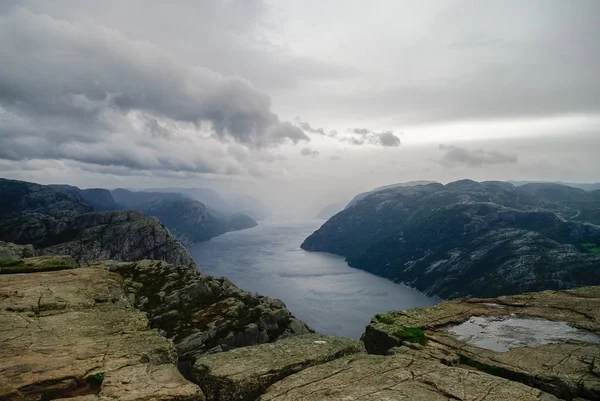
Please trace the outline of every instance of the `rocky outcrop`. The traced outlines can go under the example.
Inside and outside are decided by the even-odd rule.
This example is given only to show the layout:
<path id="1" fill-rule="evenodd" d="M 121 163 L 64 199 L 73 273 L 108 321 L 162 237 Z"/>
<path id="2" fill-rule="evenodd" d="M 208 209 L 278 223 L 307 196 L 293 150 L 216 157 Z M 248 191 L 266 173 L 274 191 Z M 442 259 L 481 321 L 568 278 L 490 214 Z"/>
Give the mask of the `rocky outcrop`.
<path id="1" fill-rule="evenodd" d="M 155 218 L 147 217 L 140 213 L 124 211 L 92 212 L 94 208 L 80 197 L 76 191 L 63 189 L 59 191 L 49 187 L 26 182 L 0 179 L 0 192 L 2 196 L 0 200 L 0 239 L 22 245 L 32 244 L 40 255 L 70 255 L 81 263 L 88 263 L 95 260 L 111 259 L 129 261 L 150 258 L 191 266 L 196 265 L 187 251 L 167 229 Z M 10 259 L 19 259 L 27 255 L 21 255 Z"/>
<path id="2" fill-rule="evenodd" d="M 428 294 L 446 298 L 466 296 L 493 296 L 551 289 L 564 289 L 600 283 L 600 226 L 569 220 L 577 211 L 574 205 L 554 202 L 520 190 L 508 182 L 477 182 L 465 180 L 444 185 L 432 184 L 409 187 L 394 186 L 366 194 L 326 222 L 323 226 L 304 241 L 302 249 L 328 252 L 345 256 L 350 265 L 416 288 Z"/>
<path id="3" fill-rule="evenodd" d="M 81 263 L 88 263 L 99 260 L 110 260 L 133 261 L 147 258 L 196 267 L 195 263 L 186 249 L 156 218 L 146 216 L 137 212 L 116 211 L 91 213 L 78 216 L 68 221 L 51 235 L 44 238 L 37 250 L 39 255 L 71 255 Z"/>
<path id="4" fill-rule="evenodd" d="M 360 355 L 353 355 L 324 364 L 309 368 L 286 378 L 270 387 L 259 401 L 306 401 L 361 400 L 369 401 L 390 400 L 416 400 L 439 401 L 457 400 L 464 401 L 473 400 L 496 401 L 516 400 L 527 401 L 557 401 L 554 396 L 522 384 L 467 368 L 444 365 L 436 361 L 420 357 L 405 355 L 390 356 Z"/>
<path id="5" fill-rule="evenodd" d="M 106 261 L 94 265 L 120 274 L 124 279 L 125 285 L 134 305 L 148 314 L 152 327 L 159 329 L 176 344 L 180 359 L 183 363 L 191 364 L 198 356 L 207 352 L 217 352 L 245 346 L 272 342 L 289 336 L 308 333 L 312 331 L 304 323 L 293 316 L 282 301 L 259 295 L 254 295 L 240 289 L 225 278 L 216 278 L 202 274 L 196 269 L 178 265 L 172 265 L 158 261 L 141 261 L 134 263 L 122 263 Z"/>
<path id="6" fill-rule="evenodd" d="M 192 373 L 195 382 L 201 386 L 208 400 L 215 401 L 249 401 L 256 400 L 269 386 L 282 379 L 312 366 L 319 365 L 344 356 L 364 352 L 364 348 L 360 342 L 353 340 L 330 336 L 315 334 L 307 334 L 289 338 L 273 343 L 235 349 L 229 352 L 204 355 L 197 359 L 193 367 Z"/>
<path id="7" fill-rule="evenodd" d="M 474 369 L 528 385 L 566 400 L 579 399 L 595 400 L 600 398 L 600 376 L 598 366 L 600 359 L 600 287 L 590 287 L 564 291 L 551 291 L 486 299 L 464 299 L 445 302 L 432 307 L 391 312 L 377 316 L 371 322 L 362 338 L 368 352 L 378 354 L 404 354 L 414 357 L 440 360 L 444 364 Z"/>
<path id="8" fill-rule="evenodd" d="M 201 390 L 183 378 L 176 368 L 177 354 L 172 342 L 149 328 L 145 314 L 133 308 L 123 290 L 121 278 L 116 274 L 98 268 L 79 268 L 72 270 L 0 276 L 0 344 L 0 399 L 11 401 L 68 398 L 105 401 L 122 400 L 205 400 Z"/>

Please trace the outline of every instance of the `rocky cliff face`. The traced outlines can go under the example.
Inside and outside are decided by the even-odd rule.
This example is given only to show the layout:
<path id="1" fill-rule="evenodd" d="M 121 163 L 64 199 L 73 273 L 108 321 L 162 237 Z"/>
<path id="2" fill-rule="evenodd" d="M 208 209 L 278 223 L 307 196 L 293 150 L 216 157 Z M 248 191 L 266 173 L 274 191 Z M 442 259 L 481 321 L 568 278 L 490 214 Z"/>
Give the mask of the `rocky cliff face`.
<path id="1" fill-rule="evenodd" d="M 50 255 L 65 254 L 73 256 L 79 262 L 86 263 L 96 260 L 110 259 L 128 261 L 150 258 L 190 266 L 196 265 L 187 251 L 177 240 L 156 218 L 147 217 L 140 213 L 127 211 L 91 212 L 95 209 L 76 193 L 64 193 L 45 186 L 20 181 L 0 180 L 0 189 L 3 195 L 0 211 L 0 239 L 19 244 L 32 244 L 40 255 Z"/>
<path id="2" fill-rule="evenodd" d="M 449 298 L 461 296 L 490 296 L 548 289 L 560 289 L 600 283 L 600 253 L 600 226 L 568 220 L 576 213 L 571 206 L 541 198 L 520 190 L 508 183 L 492 182 L 481 183 L 465 180 L 446 185 L 436 184 L 408 187 L 394 187 L 372 192 L 329 220 L 302 244 L 302 249 L 328 252 L 346 256 L 350 265 L 415 287 L 429 294 Z"/>
<path id="3" fill-rule="evenodd" d="M 156 261 L 141 261 L 133 263 L 103 262 L 94 264 L 95 267 L 102 267 L 119 274 L 123 277 L 127 292 L 132 295 L 133 305 L 147 313 L 152 326 L 160 330 L 176 344 L 181 360 L 191 362 L 198 356 L 207 352 L 218 352 L 249 345 L 272 342 L 282 338 L 311 332 L 305 323 L 295 318 L 281 301 L 259 295 L 253 295 L 240 289 L 225 278 L 216 278 L 201 274 L 198 269 Z"/>

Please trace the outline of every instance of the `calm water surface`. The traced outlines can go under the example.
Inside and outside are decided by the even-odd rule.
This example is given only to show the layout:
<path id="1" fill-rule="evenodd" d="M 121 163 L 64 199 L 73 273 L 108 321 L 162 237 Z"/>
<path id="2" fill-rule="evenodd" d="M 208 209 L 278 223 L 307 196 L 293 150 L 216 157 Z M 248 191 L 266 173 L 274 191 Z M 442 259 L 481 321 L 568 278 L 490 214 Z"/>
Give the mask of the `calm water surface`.
<path id="1" fill-rule="evenodd" d="M 342 257 L 324 253 L 306 252 L 299 247 L 303 240 L 322 224 L 321 219 L 301 223 L 295 222 L 261 221 L 258 226 L 251 229 L 229 233 L 191 247 L 190 251 L 204 274 L 226 277 L 243 289 L 283 300 L 295 316 L 303 320 L 313 329 L 322 333 L 355 338 L 359 338 L 372 317 L 376 314 L 395 309 L 404 309 L 435 304 L 436 300 L 428 297 L 417 291 L 363 271 L 349 267 Z"/>

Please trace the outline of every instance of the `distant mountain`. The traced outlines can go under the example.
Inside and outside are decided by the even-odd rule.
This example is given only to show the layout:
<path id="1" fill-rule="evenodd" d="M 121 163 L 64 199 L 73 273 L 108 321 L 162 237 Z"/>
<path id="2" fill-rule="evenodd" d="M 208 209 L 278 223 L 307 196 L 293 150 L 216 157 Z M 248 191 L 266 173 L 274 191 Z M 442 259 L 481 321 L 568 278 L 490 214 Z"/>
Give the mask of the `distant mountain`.
<path id="1" fill-rule="evenodd" d="M 76 195 L 60 191 L 52 187 L 21 181 L 0 179 L 0 240 L 23 245 L 30 244 L 35 246 L 38 255 L 60 255 L 69 254 L 82 263 L 106 259 L 128 261 L 143 259 L 156 259 L 188 266 L 196 266 L 194 262 L 187 251 L 165 227 L 156 218 L 148 217 L 136 212 L 118 211 L 95 212 L 94 207 Z M 72 188 L 67 188 L 67 192 L 73 192 Z"/>
<path id="2" fill-rule="evenodd" d="M 322 219 L 326 220 L 343 210 L 345 205 L 342 203 L 337 203 L 335 204 L 331 204 L 322 209 L 322 210 L 314 217 L 318 219 Z"/>
<path id="3" fill-rule="evenodd" d="M 255 220 L 260 220 L 264 219 L 270 215 L 268 208 L 255 198 L 246 195 L 225 199 L 214 190 L 209 188 L 189 188 L 172 187 L 168 188 L 159 188 L 144 190 L 147 192 L 159 192 L 178 193 L 202 203 L 210 210 L 215 211 L 230 217 L 237 213 L 240 213 L 248 216 Z"/>
<path id="4" fill-rule="evenodd" d="M 600 284 L 600 226 L 581 221 L 580 216 L 587 216 L 595 223 L 600 200 L 595 193 L 588 193 L 585 201 L 573 202 L 579 190 L 561 185 L 516 187 L 508 182 L 479 182 L 464 180 L 443 185 L 438 183 L 413 186 L 393 186 L 368 193 L 326 222 L 323 226 L 304 241 L 302 249 L 327 252 L 345 256 L 350 265 L 412 286 L 428 294 L 448 298 L 467 296 L 492 296 L 539 290 L 568 288 L 587 285 Z"/>
<path id="5" fill-rule="evenodd" d="M 51 188 L 61 192 L 77 196 L 79 197 L 91 205 L 95 210 L 100 211 L 116 210 L 118 208 L 109 190 L 100 188 L 84 189 L 69 185 L 47 185 Z"/>
<path id="6" fill-rule="evenodd" d="M 124 189 L 116 189 L 112 191 L 112 195 L 119 209 L 136 210 L 158 218 L 181 240 L 186 244 L 205 241 L 229 231 L 239 230 L 253 227 L 257 224 L 254 220 L 247 216 L 239 214 L 226 215 L 209 209 L 202 203 L 184 196 L 178 193 L 148 192 L 137 192 Z"/>
<path id="7" fill-rule="evenodd" d="M 352 206 L 367 196 L 375 192 L 391 189 L 399 187 L 408 187 L 421 185 L 425 185 L 435 183 L 434 181 L 410 181 L 408 182 L 392 184 L 375 188 L 371 191 L 360 193 L 353 198 L 346 206 L 347 209 Z"/>
<path id="8" fill-rule="evenodd" d="M 586 191 L 591 191 L 600 190 L 600 183 L 582 183 L 564 182 L 558 181 L 554 182 L 542 181 L 508 181 L 516 186 L 522 186 L 528 184 L 558 184 L 571 187 L 576 188 L 582 189 Z"/>

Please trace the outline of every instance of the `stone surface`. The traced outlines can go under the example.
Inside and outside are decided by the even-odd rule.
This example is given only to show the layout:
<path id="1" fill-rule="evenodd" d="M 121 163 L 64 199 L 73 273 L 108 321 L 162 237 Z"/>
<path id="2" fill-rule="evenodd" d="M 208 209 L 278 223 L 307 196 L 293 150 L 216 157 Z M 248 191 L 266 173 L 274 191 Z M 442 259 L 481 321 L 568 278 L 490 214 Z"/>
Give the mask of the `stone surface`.
<path id="1" fill-rule="evenodd" d="M 368 353 L 385 354 L 406 344 L 406 330 L 423 330 L 423 343 L 406 353 L 434 358 L 449 364 L 460 364 L 527 384 L 566 399 L 580 398 L 589 400 L 600 399 L 600 377 L 597 366 L 600 359 L 600 344 L 594 341 L 570 340 L 566 338 L 555 338 L 555 344 L 543 344 L 536 346 L 534 342 L 523 342 L 518 332 L 514 343 L 528 346 L 513 347 L 503 353 L 475 346 L 451 331 L 455 326 L 468 321 L 474 316 L 498 319 L 524 318 L 529 319 L 540 319 L 564 323 L 573 328 L 581 330 L 594 340 L 600 332 L 600 287 L 588 287 L 564 291 L 549 291 L 488 299 L 464 299 L 445 302 L 432 307 L 390 312 L 372 320 L 363 337 Z M 505 338 L 511 333 L 504 333 Z"/>
<path id="2" fill-rule="evenodd" d="M 96 264 L 96 266 L 118 273 L 123 277 L 128 292 L 131 296 L 133 304 L 148 314 L 152 327 L 159 329 L 175 342 L 181 361 L 193 362 L 195 357 L 206 352 L 225 351 L 233 348 L 270 342 L 293 335 L 309 333 L 311 331 L 304 323 L 293 316 L 282 301 L 250 293 L 240 289 L 226 279 L 213 277 L 201 274 L 198 269 L 156 261 L 145 260 L 134 263 L 123 263 L 107 261 Z"/>
<path id="3" fill-rule="evenodd" d="M 230 401 L 235 400 L 254 400 L 259 396 L 272 384 L 290 375 L 312 366 L 324 363 L 347 355 L 365 352 L 362 343 L 354 340 L 317 334 L 307 334 L 281 340 L 274 343 L 245 347 L 221 353 L 203 355 L 196 360 L 192 370 L 194 381 L 200 384 L 208 400 Z"/>
<path id="4" fill-rule="evenodd" d="M 65 398 L 76 396 L 98 396 L 110 399 L 143 400 L 202 400 L 203 396 L 198 387 L 186 381 L 176 369 L 177 355 L 172 342 L 149 328 L 146 315 L 132 307 L 123 289 L 122 278 L 103 269 L 91 268 L 81 268 L 61 271 L 4 275 L 0 276 L 0 371 L 0 400 L 31 400 Z M 167 378 L 170 384 L 163 383 Z"/>
<path id="5" fill-rule="evenodd" d="M 459 400 L 504 401 L 509 400 L 532 401 L 546 401 L 557 400 L 554 396 L 528 386 L 471 369 L 453 366 L 446 366 L 433 359 L 410 355 L 379 356 L 371 355 L 353 355 L 324 364 L 309 368 L 286 378 L 270 387 L 260 399 L 262 401 L 298 401 L 353 400 L 407 400 L 440 401 Z"/>

